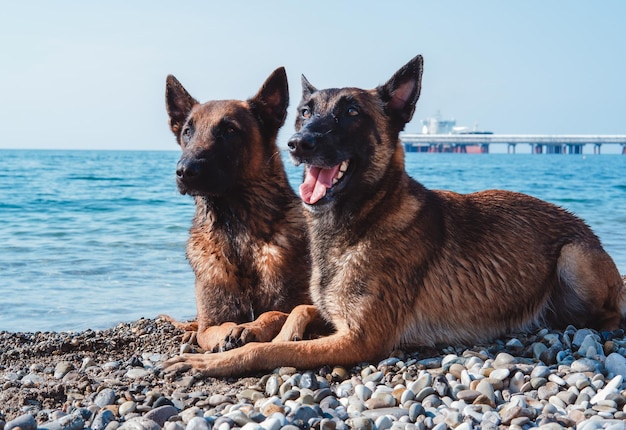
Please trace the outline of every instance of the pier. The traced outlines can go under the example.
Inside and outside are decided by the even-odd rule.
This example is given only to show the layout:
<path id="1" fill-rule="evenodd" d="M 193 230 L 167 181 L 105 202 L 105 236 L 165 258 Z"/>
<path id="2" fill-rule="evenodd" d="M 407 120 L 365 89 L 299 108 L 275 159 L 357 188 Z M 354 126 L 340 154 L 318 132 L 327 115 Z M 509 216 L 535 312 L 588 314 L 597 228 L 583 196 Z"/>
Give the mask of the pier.
<path id="1" fill-rule="evenodd" d="M 582 154 L 584 145 L 593 145 L 594 154 L 600 154 L 602 145 L 622 145 L 621 153 L 626 155 L 626 135 L 546 135 L 496 134 L 480 133 L 441 134 L 401 133 L 400 138 L 407 152 L 443 152 L 466 153 L 488 153 L 490 144 L 507 144 L 507 153 L 515 153 L 516 145 L 527 144 L 531 146 L 531 152 L 537 154 L 545 153 L 550 154 Z"/>

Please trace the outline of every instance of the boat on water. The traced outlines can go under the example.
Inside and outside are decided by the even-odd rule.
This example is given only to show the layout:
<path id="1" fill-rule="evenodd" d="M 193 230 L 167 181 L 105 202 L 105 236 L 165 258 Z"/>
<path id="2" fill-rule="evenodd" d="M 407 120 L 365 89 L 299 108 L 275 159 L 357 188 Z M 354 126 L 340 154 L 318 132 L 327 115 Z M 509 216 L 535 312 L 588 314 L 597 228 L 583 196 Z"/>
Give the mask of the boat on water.
<path id="1" fill-rule="evenodd" d="M 422 135 L 466 135 L 471 134 L 482 135 L 493 134 L 492 131 L 479 130 L 476 123 L 473 127 L 461 126 L 457 126 L 455 119 L 443 119 L 439 111 L 436 114 L 421 121 L 422 125 Z M 410 143 L 404 143 L 405 151 L 410 152 L 432 152 L 443 153 L 447 152 L 470 153 L 489 153 L 489 145 L 479 144 L 457 143 L 445 143 L 425 142 L 420 144 Z"/>

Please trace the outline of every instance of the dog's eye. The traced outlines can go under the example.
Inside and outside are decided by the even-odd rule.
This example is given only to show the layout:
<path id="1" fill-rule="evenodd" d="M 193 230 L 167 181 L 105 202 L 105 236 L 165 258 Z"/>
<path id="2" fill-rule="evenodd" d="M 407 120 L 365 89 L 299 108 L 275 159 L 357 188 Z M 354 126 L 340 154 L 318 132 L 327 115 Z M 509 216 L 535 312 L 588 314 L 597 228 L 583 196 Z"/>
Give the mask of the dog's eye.
<path id="1" fill-rule="evenodd" d="M 347 114 L 350 116 L 357 116 L 359 115 L 359 111 L 354 107 L 349 107 L 347 111 Z"/>
<path id="2" fill-rule="evenodd" d="M 303 108 L 301 111 L 301 116 L 306 119 L 310 118 L 311 114 L 311 112 L 309 108 Z"/>
<path id="3" fill-rule="evenodd" d="M 226 129 L 227 134 L 234 134 L 236 132 L 236 128 L 233 126 L 228 126 Z"/>
<path id="4" fill-rule="evenodd" d="M 184 141 L 189 141 L 191 137 L 192 133 L 191 129 L 190 127 L 186 127 L 183 129 L 182 136 Z"/>

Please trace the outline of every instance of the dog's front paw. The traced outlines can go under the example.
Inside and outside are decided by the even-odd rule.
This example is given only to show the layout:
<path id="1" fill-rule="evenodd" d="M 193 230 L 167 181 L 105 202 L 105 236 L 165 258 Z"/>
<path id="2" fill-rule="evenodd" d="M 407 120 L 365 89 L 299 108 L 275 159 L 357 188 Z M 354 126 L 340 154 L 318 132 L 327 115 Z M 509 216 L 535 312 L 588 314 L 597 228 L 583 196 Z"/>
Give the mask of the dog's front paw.
<path id="1" fill-rule="evenodd" d="M 173 378 L 182 373 L 190 371 L 192 377 L 226 377 L 240 374 L 247 369 L 243 364 L 242 355 L 237 351 L 241 350 L 232 351 L 221 353 L 208 353 L 200 354 L 198 353 L 184 354 L 174 357 L 164 362 L 161 370 L 166 378 Z"/>
<path id="2" fill-rule="evenodd" d="M 191 363 L 186 360 L 186 356 L 190 356 L 192 354 L 185 354 L 168 359 L 164 362 L 161 370 L 168 376 L 174 376 L 181 373 L 185 372 L 189 370 L 193 367 Z"/>
<path id="3" fill-rule="evenodd" d="M 232 327 L 231 331 L 226 336 L 213 350 L 213 352 L 223 352 L 237 348 L 249 343 L 258 341 L 258 337 L 254 329 L 244 324 Z"/>

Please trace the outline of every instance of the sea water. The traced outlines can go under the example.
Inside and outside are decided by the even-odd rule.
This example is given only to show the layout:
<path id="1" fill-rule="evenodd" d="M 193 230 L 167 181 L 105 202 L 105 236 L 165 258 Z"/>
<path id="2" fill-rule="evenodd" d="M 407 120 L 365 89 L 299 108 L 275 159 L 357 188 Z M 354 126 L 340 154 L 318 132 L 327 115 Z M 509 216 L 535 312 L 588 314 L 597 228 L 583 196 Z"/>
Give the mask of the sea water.
<path id="1" fill-rule="evenodd" d="M 1 150 L 0 156 L 0 331 L 61 331 L 109 328 L 121 322 L 167 314 L 179 319 L 192 319 L 195 315 L 194 276 L 185 258 L 185 244 L 193 213 L 193 199 L 178 193 L 173 175 L 179 152 Z M 622 274 L 626 274 L 626 155 L 423 154 L 409 153 L 406 157 L 407 172 L 429 188 L 454 190 L 463 193 L 496 188 L 524 192 L 560 205 L 581 217 L 592 227 L 616 262 Z M 296 189 L 303 171 L 293 166 L 283 152 L 290 181 Z"/>

